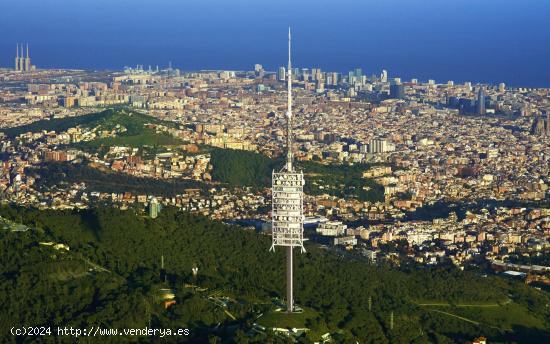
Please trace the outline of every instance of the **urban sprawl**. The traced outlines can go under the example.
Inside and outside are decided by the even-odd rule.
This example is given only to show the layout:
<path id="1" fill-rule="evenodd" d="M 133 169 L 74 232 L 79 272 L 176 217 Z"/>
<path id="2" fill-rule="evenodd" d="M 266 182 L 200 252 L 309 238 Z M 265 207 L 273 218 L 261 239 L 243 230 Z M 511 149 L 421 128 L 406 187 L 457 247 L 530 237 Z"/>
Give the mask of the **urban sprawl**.
<path id="1" fill-rule="evenodd" d="M 338 192 L 350 186 L 330 182 L 305 170 L 305 181 L 317 191 L 304 195 L 306 238 L 329 248 L 374 261 L 388 261 L 400 265 L 406 260 L 422 264 L 453 264 L 460 267 L 484 265 L 529 279 L 545 280 L 550 267 L 522 263 L 523 259 L 539 256 L 550 247 L 549 173 L 550 169 L 550 89 L 535 89 L 479 84 L 409 80 L 390 77 L 386 71 L 368 76 L 359 68 L 345 74 L 313 68 L 294 68 L 294 152 L 296 161 L 344 169 L 361 168 L 359 181 L 350 188 L 381 188 L 380 199 L 362 199 L 359 192 Z M 0 69 L 0 198 L 5 202 L 42 208 L 67 209 L 86 208 L 96 203 L 109 203 L 121 208 L 138 207 L 154 217 L 167 205 L 220 220 L 249 224 L 266 233 L 270 232 L 271 187 L 232 186 L 216 181 L 211 149 L 255 152 L 276 160 L 285 150 L 286 69 L 282 67 L 272 73 L 257 64 L 252 71 L 209 71 L 183 72 L 175 68 L 127 67 L 122 71 L 42 70 L 32 66 L 18 46 L 14 69 Z M 205 186 L 175 189 L 173 194 L 127 192 L 106 192 L 92 188 L 86 181 L 50 185 L 42 183 L 41 166 L 53 163 L 84 165 L 97 172 L 166 181 L 192 181 Z M 29 131 L 10 136 L 10 130 L 36 122 L 86 116 L 112 108 L 127 116 L 148 115 L 152 120 L 143 127 L 157 138 L 157 145 L 118 144 L 118 139 L 129 130 L 123 123 L 109 126 L 99 125 Z M 102 146 L 89 145 L 101 139 Z"/>

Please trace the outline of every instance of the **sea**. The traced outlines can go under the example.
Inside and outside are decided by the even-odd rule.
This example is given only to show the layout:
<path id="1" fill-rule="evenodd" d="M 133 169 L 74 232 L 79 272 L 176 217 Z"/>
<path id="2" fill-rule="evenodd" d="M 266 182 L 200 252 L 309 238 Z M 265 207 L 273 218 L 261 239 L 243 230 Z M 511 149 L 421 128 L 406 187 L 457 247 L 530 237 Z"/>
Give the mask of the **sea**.
<path id="1" fill-rule="evenodd" d="M 0 67 L 13 67 L 16 43 L 29 43 L 31 61 L 39 68 L 69 68 L 95 70 L 116 69 L 138 65 L 166 68 L 169 63 L 183 71 L 202 70 L 252 70 L 255 64 L 262 64 L 266 70 L 273 71 L 287 63 L 287 29 L 292 27 L 293 65 L 300 68 L 317 68 L 344 73 L 359 67 L 364 75 L 380 74 L 384 68 L 391 77 L 399 77 L 406 81 L 410 79 L 481 83 L 497 84 L 503 82 L 510 86 L 525 87 L 550 87 L 550 24 L 550 1 L 540 0 L 80 0 L 38 0 L 16 1 L 0 0 Z"/>

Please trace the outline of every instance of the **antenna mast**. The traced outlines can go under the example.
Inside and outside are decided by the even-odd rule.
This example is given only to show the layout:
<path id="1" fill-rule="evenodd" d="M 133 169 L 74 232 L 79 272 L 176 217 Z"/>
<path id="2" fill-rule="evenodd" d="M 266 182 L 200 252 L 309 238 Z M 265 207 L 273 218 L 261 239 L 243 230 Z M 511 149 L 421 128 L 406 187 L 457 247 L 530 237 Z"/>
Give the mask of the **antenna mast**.
<path id="1" fill-rule="evenodd" d="M 293 163 L 292 144 L 292 76 L 291 53 L 291 32 L 289 26 L 288 37 L 288 76 L 287 81 L 288 85 L 287 94 L 287 160 L 286 167 L 288 172 L 292 172 L 293 168 L 292 163 Z"/>

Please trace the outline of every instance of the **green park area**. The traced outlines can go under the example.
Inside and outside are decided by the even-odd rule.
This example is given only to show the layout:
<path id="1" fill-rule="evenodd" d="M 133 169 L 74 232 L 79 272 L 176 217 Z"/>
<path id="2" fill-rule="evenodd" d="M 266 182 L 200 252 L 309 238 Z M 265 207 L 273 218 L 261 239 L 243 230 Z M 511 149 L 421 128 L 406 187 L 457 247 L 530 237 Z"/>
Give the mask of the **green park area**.
<path id="1" fill-rule="evenodd" d="M 145 145 L 156 146 L 178 145 L 182 143 L 181 140 L 163 132 L 158 132 L 149 125 L 161 125 L 172 129 L 176 125 L 171 122 L 164 121 L 132 110 L 124 109 L 109 109 L 100 112 L 74 117 L 69 117 L 46 120 L 42 120 L 26 125 L 1 130 L 9 137 L 14 137 L 29 132 L 54 131 L 58 133 L 66 131 L 71 128 L 79 127 L 83 129 L 91 130 L 93 129 L 97 132 L 103 132 L 118 131 L 116 136 L 108 137 L 99 137 L 90 141 L 77 142 L 68 146 L 86 150 L 93 150 L 101 147 L 120 146 L 140 147 Z"/>

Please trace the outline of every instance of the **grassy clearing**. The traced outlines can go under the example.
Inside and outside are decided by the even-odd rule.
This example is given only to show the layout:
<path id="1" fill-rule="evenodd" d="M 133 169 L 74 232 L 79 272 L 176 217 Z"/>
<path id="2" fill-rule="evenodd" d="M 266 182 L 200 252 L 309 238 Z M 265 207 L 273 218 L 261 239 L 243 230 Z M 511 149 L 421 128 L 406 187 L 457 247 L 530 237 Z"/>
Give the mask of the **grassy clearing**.
<path id="1" fill-rule="evenodd" d="M 444 301 L 420 301 L 416 303 L 418 306 L 427 307 L 499 307 L 508 304 L 512 300 L 508 299 L 500 302 L 493 302 L 489 301 L 485 302 L 467 303 L 460 303 L 454 304 Z"/>
<path id="2" fill-rule="evenodd" d="M 446 316 L 450 316 L 475 324 L 480 324 L 506 331 L 513 331 L 514 326 L 521 326 L 531 328 L 548 329 L 549 325 L 542 319 L 536 317 L 524 307 L 515 303 L 509 299 L 502 302 L 494 303 L 484 303 L 482 302 L 474 304 L 458 304 L 454 305 L 446 302 L 430 302 L 416 303 L 421 306 L 431 311 L 439 313 Z"/>
<path id="3" fill-rule="evenodd" d="M 258 320 L 258 324 L 265 327 L 290 328 L 304 328 L 308 327 L 306 324 L 308 320 L 312 320 L 318 317 L 318 313 L 313 310 L 309 309 L 303 309 L 305 310 L 301 313 L 286 314 L 284 311 L 276 312 L 278 311 L 271 311 L 261 316 Z"/>
<path id="4" fill-rule="evenodd" d="M 530 328 L 549 329 L 549 324 L 530 313 L 526 308 L 514 303 L 510 303 L 504 306 L 494 307 L 462 308 L 456 308 L 452 310 L 456 315 L 466 317 L 487 325 L 497 327 L 503 330 L 512 330 L 514 326 L 522 326 Z"/>
<path id="5" fill-rule="evenodd" d="M 257 321 L 258 324 L 267 328 L 309 328 L 309 337 L 317 340 L 321 338 L 321 335 L 329 331 L 325 323 L 321 319 L 319 313 L 314 310 L 306 307 L 302 313 L 285 314 L 283 310 L 282 312 L 271 311 L 262 315 Z"/>

